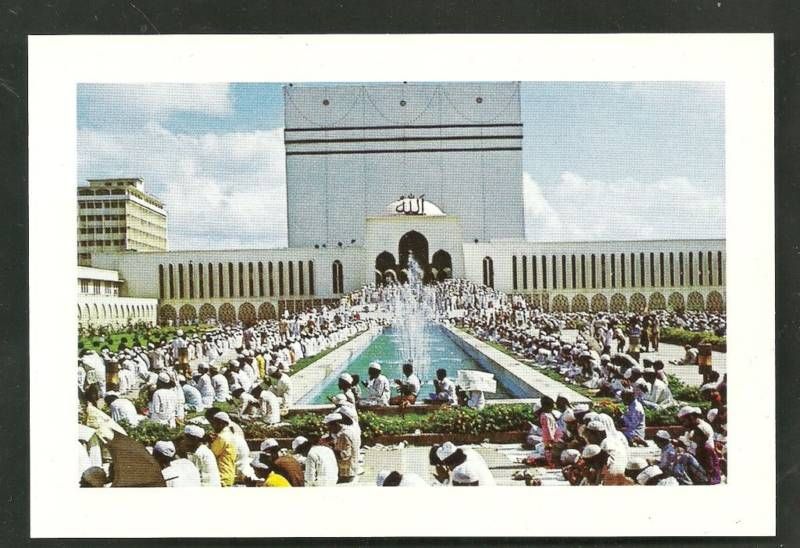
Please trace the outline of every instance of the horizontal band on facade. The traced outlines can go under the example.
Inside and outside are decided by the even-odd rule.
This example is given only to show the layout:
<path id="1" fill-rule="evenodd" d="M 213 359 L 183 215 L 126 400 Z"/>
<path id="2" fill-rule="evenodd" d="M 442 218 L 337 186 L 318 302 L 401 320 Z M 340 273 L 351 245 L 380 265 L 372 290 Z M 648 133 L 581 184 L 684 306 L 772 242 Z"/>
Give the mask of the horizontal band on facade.
<path id="1" fill-rule="evenodd" d="M 404 129 L 435 129 L 458 128 L 487 128 L 510 127 L 522 127 L 523 123 L 496 123 L 494 124 L 451 124 L 429 125 L 401 125 L 379 126 L 358 126 L 328 127 L 310 128 L 306 127 L 296 128 L 285 128 L 283 132 L 303 132 L 326 131 L 355 130 L 381 130 Z"/>
<path id="2" fill-rule="evenodd" d="M 486 140 L 523 139 L 523 135 L 500 135 L 482 136 L 476 135 L 474 136 L 437 136 L 415 137 L 387 137 L 365 138 L 316 139 L 289 140 L 285 141 L 285 145 L 306 144 L 343 143 L 378 142 L 389 142 L 396 141 L 400 142 L 415 141 L 445 141 L 468 140 Z"/>
<path id="3" fill-rule="evenodd" d="M 287 151 L 285 156 L 302 155 L 332 155 L 355 154 L 386 154 L 409 153 L 428 153 L 451 152 L 473 152 L 496 151 L 521 151 L 523 147 L 484 147 L 474 148 L 440 148 L 418 149 L 385 149 L 363 150 L 344 150 L 322 151 Z"/>

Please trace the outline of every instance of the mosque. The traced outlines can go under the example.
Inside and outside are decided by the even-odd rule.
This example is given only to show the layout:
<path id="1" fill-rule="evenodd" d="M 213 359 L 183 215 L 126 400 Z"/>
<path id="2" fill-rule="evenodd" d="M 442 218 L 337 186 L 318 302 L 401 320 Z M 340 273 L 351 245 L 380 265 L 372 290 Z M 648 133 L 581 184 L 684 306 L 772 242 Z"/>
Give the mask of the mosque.
<path id="1" fill-rule="evenodd" d="M 401 83 L 353 85 L 288 85 L 284 88 L 288 247 L 279 249 L 192 251 L 128 251 L 91 253 L 91 266 L 119 272 L 121 296 L 156 299 L 158 321 L 251 321 L 337 301 L 366 284 L 402 280 L 410 256 L 424 269 L 426 281 L 460 277 L 523 296 L 532 304 L 550 311 L 641 311 L 647 309 L 725 310 L 725 241 L 716 239 L 678 240 L 565 242 L 537 242 L 525 240 L 522 145 L 525 129 L 521 121 L 520 88 L 517 82 L 479 83 Z M 79 322 L 92 322 L 91 312 L 79 309 Z"/>

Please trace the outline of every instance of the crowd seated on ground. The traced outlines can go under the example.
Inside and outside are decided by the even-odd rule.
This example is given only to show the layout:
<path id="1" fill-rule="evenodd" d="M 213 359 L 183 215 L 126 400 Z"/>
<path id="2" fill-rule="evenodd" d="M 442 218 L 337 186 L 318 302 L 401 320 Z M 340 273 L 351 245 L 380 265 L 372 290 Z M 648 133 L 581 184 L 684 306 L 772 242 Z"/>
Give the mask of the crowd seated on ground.
<path id="1" fill-rule="evenodd" d="M 360 409 L 425 402 L 438 405 L 466 405 L 480 410 L 486 403 L 481 391 L 464 391 L 440 368 L 431 394 L 420 394 L 421 384 L 410 361 L 403 365 L 403 378 L 388 380 L 378 362 L 371 363 L 366 381 L 344 371 L 338 378 L 339 393 L 331 398 L 335 408 L 323 418 L 328 433 L 313 441 L 301 436 L 282 449 L 275 439 L 265 438 L 258 451 L 250 452 L 241 424 L 254 419 L 275 425 L 294 403 L 291 375 L 299 360 L 319 354 L 386 320 L 375 314 L 400 290 L 399 286 L 367 286 L 335 308 L 324 308 L 244 325 L 220 326 L 190 338 L 179 330 L 175 337 L 140 345 L 124 341 L 114 353 L 108 347 L 79 349 L 78 392 L 93 426 L 80 429 L 79 485 L 86 487 L 117 486 L 224 486 L 307 487 L 357 483 L 363 470 L 359 460 L 362 439 L 358 416 Z M 678 402 L 669 389 L 664 362 L 642 356 L 659 345 L 659 327 L 673 325 L 724 333 L 725 317 L 721 314 L 646 313 L 642 314 L 554 314 L 533 308 L 524 300 L 464 280 L 450 280 L 429 286 L 423 294 L 433 320 L 462 327 L 484 340 L 502 345 L 534 367 L 558 372 L 567 384 L 575 384 L 622 403 L 625 410 L 618 420 L 585 404 L 572 405 L 567 398 L 541 398 L 525 444 L 532 450 L 526 461 L 529 465 L 560 468 L 571 485 L 680 485 L 721 483 L 726 473 L 726 376 L 721 376 L 691 346 L 677 363 L 697 365 L 703 377 L 701 392 L 711 405 L 709 412 Z M 495 484 L 488 466 L 476 451 L 449 442 L 431 449 L 434 482 L 392 470 L 381 471 L 375 481 L 380 486 L 448 485 L 475 486 Z M 125 428 L 138 426 L 144 420 L 182 429 L 178 438 L 159 440 L 149 450 L 125 434 Z M 676 414 L 684 434 L 659 429 L 653 441 L 644 439 L 647 408 Z M 632 456 L 638 446 L 656 445 L 661 457 L 648 461 Z M 566 341 L 560 334 L 567 325 L 582 326 L 576 341 Z M 240 406 L 233 416 L 216 405 L 236 401 Z M 134 401 L 148 402 L 138 409 Z"/>

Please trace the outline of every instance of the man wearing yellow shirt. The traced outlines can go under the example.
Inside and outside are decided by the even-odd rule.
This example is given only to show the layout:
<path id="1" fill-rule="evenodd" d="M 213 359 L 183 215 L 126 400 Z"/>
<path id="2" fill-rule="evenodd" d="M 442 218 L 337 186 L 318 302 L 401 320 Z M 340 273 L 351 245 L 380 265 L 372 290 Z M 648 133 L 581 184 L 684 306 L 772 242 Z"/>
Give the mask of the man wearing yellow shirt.
<path id="1" fill-rule="evenodd" d="M 256 459 L 252 464 L 253 469 L 258 477 L 264 479 L 262 487 L 292 487 L 289 481 L 282 475 L 272 470 L 270 466 Z"/>
<path id="2" fill-rule="evenodd" d="M 211 417 L 209 421 L 216 435 L 210 445 L 210 449 L 216 458 L 222 487 L 228 487 L 233 485 L 236 477 L 236 462 L 238 455 L 233 432 L 230 427 L 231 421 L 229 415 L 225 412 L 220 411 Z"/>

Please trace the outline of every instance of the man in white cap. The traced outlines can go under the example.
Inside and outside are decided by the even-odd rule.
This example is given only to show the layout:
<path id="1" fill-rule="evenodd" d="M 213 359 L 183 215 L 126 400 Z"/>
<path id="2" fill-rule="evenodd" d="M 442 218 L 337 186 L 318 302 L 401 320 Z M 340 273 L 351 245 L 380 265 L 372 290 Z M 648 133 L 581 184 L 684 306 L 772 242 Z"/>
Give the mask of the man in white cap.
<path id="1" fill-rule="evenodd" d="M 452 473 L 452 486 L 479 486 L 480 484 L 478 471 L 474 467 L 468 460 L 454 469 Z"/>
<path id="2" fill-rule="evenodd" d="M 178 404 L 172 380 L 166 372 L 161 372 L 158 376 L 156 390 L 153 394 L 149 407 L 149 414 L 150 420 L 173 427 L 176 425 L 177 409 Z"/>
<path id="3" fill-rule="evenodd" d="M 339 389 L 342 390 L 342 394 L 345 400 L 354 405 L 355 405 L 356 401 L 355 394 L 352 387 L 353 387 L 354 379 L 349 373 L 345 372 L 339 376 L 337 383 Z"/>
<path id="4" fill-rule="evenodd" d="M 682 406 L 679 410 L 677 415 L 680 423 L 689 434 L 695 428 L 700 428 L 709 439 L 714 439 L 714 435 L 713 428 L 705 421 L 701 418 L 702 414 L 702 410 L 698 407 L 688 406 Z"/>
<path id="5" fill-rule="evenodd" d="M 661 451 L 661 454 L 657 464 L 665 472 L 671 474 L 677 458 L 677 454 L 670 435 L 666 430 L 661 429 L 656 432 L 654 442 Z"/>
<path id="6" fill-rule="evenodd" d="M 336 484 L 338 480 L 338 465 L 336 457 L 333 450 L 329 446 L 318 444 L 313 444 L 304 437 L 299 436 L 292 441 L 292 448 L 296 455 L 304 457 L 304 474 L 305 486 L 310 487 L 317 487 L 332 486 Z"/>
<path id="7" fill-rule="evenodd" d="M 412 473 L 401 473 L 397 471 L 381 470 L 376 477 L 376 485 L 379 487 L 430 487 L 419 475 Z"/>
<path id="8" fill-rule="evenodd" d="M 220 411 L 213 415 L 209 420 L 215 435 L 209 448 L 216 458 L 219 470 L 221 483 L 223 487 L 229 487 L 233 485 L 237 476 L 237 459 L 238 455 L 237 446 L 234 434 L 230 426 L 231 422 L 230 418 L 226 412 Z"/>
<path id="9" fill-rule="evenodd" d="M 640 401 L 636 397 L 633 391 L 629 390 L 625 390 L 622 394 L 622 401 L 626 406 L 626 410 L 621 418 L 623 426 L 622 431 L 628 441 L 629 445 L 646 445 L 644 440 L 645 436 L 645 416 L 644 409 Z"/>
<path id="10" fill-rule="evenodd" d="M 176 452 L 180 455 L 185 451 L 187 458 L 197 467 L 200 477 L 200 485 L 203 487 L 220 487 L 221 483 L 219 471 L 216 458 L 209 448 L 204 442 L 206 435 L 204 430 L 200 426 L 194 425 L 187 425 L 184 430 L 184 435 L 181 443 Z"/>
<path id="11" fill-rule="evenodd" d="M 338 413 L 332 413 L 325 416 L 324 421 L 329 433 L 329 437 L 324 437 L 322 440 L 332 448 L 336 457 L 338 465 L 338 483 L 352 483 L 357 477 L 357 463 L 358 455 L 355 449 L 357 444 L 353 438 L 352 430 L 343 429 L 342 420 L 343 416 Z"/>
<path id="12" fill-rule="evenodd" d="M 299 461 L 292 456 L 287 454 L 281 455 L 278 442 L 273 438 L 267 438 L 261 443 L 260 448 L 261 453 L 259 461 L 269 465 L 273 470 L 288 480 L 292 487 L 304 487 L 304 474 L 303 469 Z"/>
<path id="13" fill-rule="evenodd" d="M 293 398 L 292 383 L 289 375 L 274 366 L 270 366 L 267 371 L 270 381 L 270 386 L 269 390 L 274 393 L 279 400 L 282 408 L 287 409 L 293 404 Z"/>
<path id="14" fill-rule="evenodd" d="M 464 447 L 456 447 L 453 443 L 448 441 L 443 444 L 436 450 L 435 455 L 438 460 L 450 473 L 450 482 L 452 485 L 452 474 L 455 469 L 462 464 L 469 462 L 472 469 L 477 476 L 481 486 L 495 486 L 496 482 L 482 456 L 472 449 Z"/>
<path id="15" fill-rule="evenodd" d="M 214 402 L 228 402 L 231 398 L 229 381 L 220 371 L 217 365 L 211 365 L 210 368 L 211 381 L 214 392 Z"/>
<path id="16" fill-rule="evenodd" d="M 200 363 L 197 368 L 198 370 L 199 376 L 196 381 L 196 387 L 201 395 L 203 406 L 207 408 L 213 405 L 215 398 L 215 389 L 212 382 L 211 377 L 209 374 L 209 366 L 205 363 Z"/>
<path id="17" fill-rule="evenodd" d="M 105 401 L 109 408 L 111 417 L 115 422 L 119 423 L 124 421 L 131 426 L 136 427 L 144 417 L 138 414 L 132 401 L 128 399 L 119 397 L 118 393 L 114 391 L 106 391 Z"/>
<path id="18" fill-rule="evenodd" d="M 364 385 L 367 389 L 367 393 L 360 403 L 369 406 L 388 406 L 390 398 L 390 384 L 388 380 L 382 373 L 382 369 L 380 363 L 374 361 L 369 364 L 368 373 L 369 380 L 364 382 Z"/>
<path id="19" fill-rule="evenodd" d="M 200 475 L 196 466 L 191 462 L 184 458 L 176 458 L 176 448 L 172 441 L 157 441 L 153 448 L 153 456 L 159 465 L 167 487 L 201 487 Z"/>

